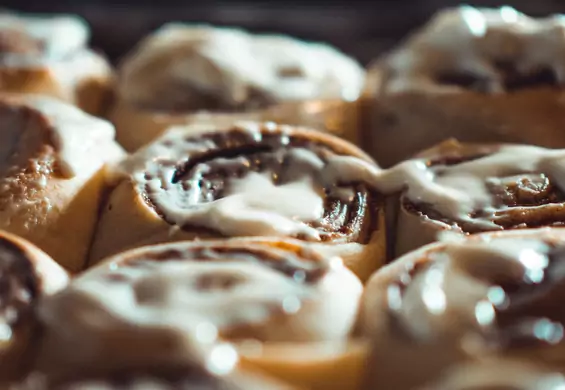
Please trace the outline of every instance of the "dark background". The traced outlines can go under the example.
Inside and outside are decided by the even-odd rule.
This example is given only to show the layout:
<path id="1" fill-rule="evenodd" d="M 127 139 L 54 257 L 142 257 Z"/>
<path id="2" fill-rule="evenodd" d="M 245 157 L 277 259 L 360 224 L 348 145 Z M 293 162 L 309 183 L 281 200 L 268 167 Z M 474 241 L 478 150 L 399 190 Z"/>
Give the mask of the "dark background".
<path id="1" fill-rule="evenodd" d="M 121 1 L 87 0 L 0 0 L 0 6 L 22 11 L 37 12 L 63 12 L 79 14 L 88 20 L 93 28 L 93 45 L 107 53 L 115 61 L 142 36 L 169 20 L 197 22 L 206 22 L 219 25 L 241 26 L 256 32 L 282 32 L 305 39 L 326 41 L 331 43 L 365 63 L 392 46 L 410 31 L 423 23 L 437 10 L 443 7 L 457 5 L 457 1 L 435 0 L 364 0 L 321 1 L 269 0 L 264 1 L 162 0 L 158 1 L 138 0 Z M 511 5 L 528 14 L 539 16 L 565 11 L 565 0 L 522 0 L 505 2 L 489 1 L 471 1 L 466 4 L 489 6 Z"/>

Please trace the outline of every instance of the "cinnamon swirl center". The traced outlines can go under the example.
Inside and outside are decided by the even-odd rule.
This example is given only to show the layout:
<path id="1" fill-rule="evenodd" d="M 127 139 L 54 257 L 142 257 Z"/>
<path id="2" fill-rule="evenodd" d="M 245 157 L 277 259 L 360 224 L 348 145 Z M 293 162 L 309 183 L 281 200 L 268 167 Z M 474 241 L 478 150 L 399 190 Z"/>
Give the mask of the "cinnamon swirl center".
<path id="1" fill-rule="evenodd" d="M 565 156 L 562 151 L 527 146 L 509 145 L 494 148 L 489 154 L 477 156 L 446 157 L 425 162 L 414 160 L 391 169 L 391 174 L 395 170 L 398 177 L 404 177 L 407 188 L 402 198 L 402 204 L 406 211 L 457 227 L 467 233 L 504 229 L 531 228 L 546 226 L 561 226 L 565 221 L 565 193 L 564 189 L 565 167 Z M 418 163 L 420 168 L 413 169 Z"/>
<path id="2" fill-rule="evenodd" d="M 371 234 L 370 225 L 376 211 L 376 196 L 366 183 L 355 181 L 338 175 L 327 164 L 340 153 L 330 146 L 303 136 L 288 134 L 283 131 L 246 131 L 239 128 L 228 131 L 211 133 L 185 139 L 182 152 L 177 159 L 161 159 L 140 178 L 143 193 L 148 203 L 169 223 L 179 225 L 186 229 L 201 227 L 213 229 L 225 235 L 263 235 L 267 233 L 288 235 L 307 240 L 322 241 L 366 242 Z M 173 144 L 164 140 L 163 146 L 173 149 Z M 210 222 L 215 217 L 218 223 Z"/>
<path id="3" fill-rule="evenodd" d="M 132 311 L 123 315 L 139 319 L 143 313 L 160 313 L 156 318 L 150 317 L 147 321 L 158 321 L 170 326 L 204 333 L 234 340 L 251 339 L 262 341 L 292 341 L 333 338 L 348 326 L 355 309 L 344 311 L 343 324 L 333 324 L 319 323 L 318 300 L 333 299 L 321 292 L 323 281 L 332 271 L 329 262 L 309 250 L 298 247 L 289 249 L 253 244 L 232 244 L 223 242 L 189 246 L 180 244 L 127 257 L 111 265 L 109 269 L 95 272 L 90 277 L 106 285 L 109 296 L 124 295 L 123 291 L 131 291 L 132 302 L 130 307 Z M 349 279 L 345 279 L 342 294 L 355 296 L 361 291 L 348 290 Z M 341 310 L 337 305 L 331 310 Z"/>

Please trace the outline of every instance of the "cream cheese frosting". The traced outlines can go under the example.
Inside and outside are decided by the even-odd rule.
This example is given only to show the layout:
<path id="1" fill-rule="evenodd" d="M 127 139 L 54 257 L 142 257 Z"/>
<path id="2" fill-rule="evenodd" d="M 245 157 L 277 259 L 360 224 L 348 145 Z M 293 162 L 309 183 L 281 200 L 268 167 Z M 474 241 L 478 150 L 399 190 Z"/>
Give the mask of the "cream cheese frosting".
<path id="1" fill-rule="evenodd" d="M 8 164 L 11 157 L 16 153 L 21 139 L 33 134 L 41 138 L 47 133 L 46 140 L 51 143 L 57 155 L 58 167 L 62 175 L 68 178 L 76 176 L 82 172 L 89 175 L 91 167 L 85 173 L 84 169 L 91 162 L 85 162 L 83 157 L 86 151 L 96 147 L 100 143 L 108 143 L 114 139 L 115 131 L 112 125 L 108 122 L 85 113 L 79 109 L 52 98 L 36 95 L 27 95 L 23 97 L 14 96 L 7 101 L 13 103 L 13 109 L 5 105 L 7 119 L 3 124 L 4 129 L 0 134 L 1 143 L 0 154 L 0 166 Z"/>
<path id="2" fill-rule="evenodd" d="M 435 211 L 444 219 L 453 223 L 461 223 L 473 230 L 501 230 L 508 219 L 513 219 L 509 213 L 525 212 L 538 206 L 559 207 L 560 200 L 545 199 L 544 194 L 555 190 L 565 192 L 565 151 L 526 145 L 501 145 L 486 147 L 474 146 L 470 144 L 468 148 L 477 150 L 475 154 L 458 156 L 453 162 L 443 162 L 441 158 L 449 158 L 449 155 L 437 154 L 434 159 L 418 158 L 407 160 L 389 169 L 377 171 L 374 175 L 373 186 L 384 193 L 402 192 L 402 201 L 412 203 L 419 212 L 421 206 Z M 510 204 L 503 199 L 511 196 L 514 190 L 528 195 L 528 204 Z"/>
<path id="3" fill-rule="evenodd" d="M 503 92 L 508 88 L 504 67 L 511 66 L 513 72 L 526 76 L 536 72 L 547 70 L 551 71 L 557 83 L 562 84 L 565 79 L 565 20 L 560 14 L 544 18 L 531 18 L 508 6 L 495 9 L 462 6 L 438 12 L 427 25 L 411 37 L 384 62 L 390 71 L 384 87 L 389 92 L 397 92 L 426 89 L 441 92 L 451 92 L 460 90 L 459 86 L 441 82 L 444 77 L 465 77 L 472 88 L 492 93 Z"/>
<path id="4" fill-rule="evenodd" d="M 213 27 L 205 25 L 187 25 L 179 23 L 169 23 L 144 40 L 135 51 L 128 56 L 121 65 L 119 88 L 120 96 L 131 103 L 150 108 L 171 109 L 196 104 L 195 109 L 213 109 L 217 107 L 199 107 L 197 101 L 211 99 L 222 109 L 260 108 L 281 101 L 316 99 L 333 99 L 356 100 L 360 94 L 364 81 L 364 71 L 357 62 L 326 44 L 305 42 L 282 35 L 254 35 L 241 29 Z"/>
<path id="5" fill-rule="evenodd" d="M 364 217 L 348 215 L 347 209 L 363 209 L 370 206 L 354 206 L 366 200 L 356 198 L 355 185 L 364 185 L 374 172 L 371 163 L 360 158 L 332 151 L 330 144 L 318 143 L 298 135 L 292 127 L 242 122 L 233 128 L 233 135 L 226 130 L 216 130 L 203 126 L 200 132 L 195 127 L 188 132 L 183 128 L 174 129 L 153 144 L 140 151 L 122 164 L 122 171 L 134 181 L 138 194 L 145 194 L 158 213 L 174 226 L 197 226 L 212 229 L 228 236 L 283 236 L 301 237 L 311 241 L 321 241 L 332 232 L 332 224 Z M 341 202 L 336 207 L 334 221 L 327 220 L 325 206 L 332 202 Z M 224 136 L 228 141 L 219 141 Z M 226 142 L 225 150 L 221 145 Z"/>
<path id="6" fill-rule="evenodd" d="M 89 29 L 85 21 L 76 16 L 60 15 L 47 16 L 43 15 L 39 16 L 11 13 L 13 12 L 0 12 L 0 36 L 11 32 L 20 33 L 36 42 L 40 49 L 41 55 L 49 60 L 60 60 L 85 48 L 87 44 L 90 34 Z M 32 58 L 24 53 L 6 51 L 2 51 L 1 60 L 3 64 L 10 65 L 23 65 L 32 60 Z M 11 39 L 7 37 L 4 39 Z"/>
<path id="7" fill-rule="evenodd" d="M 545 229 L 520 230 L 464 236 L 452 233 L 442 235 L 440 242 L 426 246 L 401 257 L 376 273 L 366 286 L 361 323 L 363 330 L 373 338 L 373 352 L 374 372 L 368 374 L 373 384 L 384 388 L 411 389 L 434 380 L 455 365 L 467 362 L 479 362 L 484 358 L 523 359 L 527 362 L 543 362 L 549 369 L 562 370 L 565 363 L 563 356 L 565 318 L 561 309 L 561 296 L 565 285 L 563 275 L 565 237 L 560 229 Z M 411 367 L 411 376 L 401 376 L 407 367 Z"/>
<path id="8" fill-rule="evenodd" d="M 178 349 L 188 340 L 194 351 L 188 350 L 188 354 L 212 348 L 208 363 L 212 371 L 224 370 L 226 363 L 236 364 L 238 358 L 221 341 L 234 341 L 277 342 L 340 341 L 346 339 L 352 330 L 362 289 L 360 281 L 348 270 L 338 258 L 325 258 L 293 241 L 278 241 L 259 239 L 175 243 L 143 248 L 121 254 L 86 272 L 74 280 L 69 288 L 43 305 L 41 315 L 48 327 L 56 334 L 62 329 L 65 333 L 60 335 L 67 342 L 61 348 L 78 348 L 76 343 L 81 343 L 80 354 L 95 359 L 98 345 L 108 339 L 104 334 L 126 332 L 130 341 L 138 338 L 137 345 L 153 345 L 155 337 L 170 341 L 162 345 L 163 350 L 140 348 L 150 354 L 142 358 L 154 360 L 174 359 L 167 348 Z M 102 345 L 102 349 L 114 349 L 120 346 Z M 132 352 L 122 351 L 119 356 Z"/>

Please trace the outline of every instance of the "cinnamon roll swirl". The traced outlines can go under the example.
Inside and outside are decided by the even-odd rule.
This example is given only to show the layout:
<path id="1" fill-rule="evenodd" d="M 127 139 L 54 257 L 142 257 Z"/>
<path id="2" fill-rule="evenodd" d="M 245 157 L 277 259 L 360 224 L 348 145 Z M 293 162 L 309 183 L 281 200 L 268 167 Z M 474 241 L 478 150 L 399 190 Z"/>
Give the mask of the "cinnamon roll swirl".
<path id="1" fill-rule="evenodd" d="M 380 196 L 369 183 L 375 166 L 367 156 L 354 146 L 335 137 L 312 130 L 281 125 L 246 122 L 223 128 L 208 126 L 192 126 L 176 128 L 124 161 L 117 183 L 102 214 L 92 249 L 91 260 L 96 261 L 125 249 L 146 244 L 193 239 L 242 236 L 266 236 L 293 237 L 309 242 L 325 253 L 342 256 L 347 266 L 364 281 L 378 266 L 384 258 L 384 219 Z"/>
<path id="2" fill-rule="evenodd" d="M 0 231 L 0 386 L 6 386 L 8 382 L 17 380 L 26 373 L 32 356 L 38 330 L 35 319 L 35 309 L 39 300 L 62 289 L 68 283 L 68 275 L 62 268 L 44 253 L 31 244 L 15 236 Z"/>
<path id="3" fill-rule="evenodd" d="M 565 264 L 565 229 L 542 229 L 488 233 L 465 237 L 451 234 L 444 238 L 444 242 L 434 243 L 406 255 L 377 272 L 368 283 L 365 291 L 360 324 L 363 332 L 372 336 L 373 350 L 370 366 L 367 370 L 370 388 L 411 389 L 434 380 L 452 366 L 469 361 L 479 361 L 484 358 L 515 358 L 543 365 L 552 370 L 565 372 L 564 331 L 565 318 L 561 306 L 565 285 L 562 271 Z M 406 367 L 410 367 L 410 375 L 406 375 Z"/>
<path id="4" fill-rule="evenodd" d="M 64 377 L 70 373 L 82 375 L 119 370 L 193 365 L 196 360 L 213 372 L 225 373 L 235 366 L 264 372 L 310 389 L 345 389 L 358 385 L 366 350 L 363 342 L 350 339 L 363 286 L 338 258 L 327 258 L 297 240 L 251 239 L 240 238 L 231 240 L 172 243 L 145 247 L 122 253 L 90 269 L 74 280 L 66 290 L 46 301 L 41 308 L 41 318 L 46 327 L 40 371 L 51 377 Z"/>
<path id="5" fill-rule="evenodd" d="M 40 247 L 67 269 L 77 271 L 84 266 L 96 221 L 101 194 L 105 182 L 102 168 L 105 163 L 121 157 L 124 151 L 114 142 L 114 129 L 109 123 L 86 114 L 74 107 L 51 98 L 27 95 L 17 96 L 0 96 L 0 207 L 0 228 L 24 237 Z"/>
<path id="6" fill-rule="evenodd" d="M 166 25 L 145 39 L 124 60 L 119 69 L 118 100 L 111 116 L 117 128 L 119 141 L 128 151 L 133 151 L 158 137 L 164 130 L 173 125 L 205 122 L 223 126 L 238 120 L 275 121 L 288 124 L 297 124 L 323 128 L 354 141 L 357 135 L 357 99 L 363 87 L 364 71 L 353 59 L 325 44 L 303 42 L 283 35 L 254 35 L 239 29 L 172 23 Z"/>
<path id="7" fill-rule="evenodd" d="M 562 131 L 565 118 L 561 87 L 565 80 L 565 64 L 563 60 L 565 22 L 561 14 L 540 19 L 531 18 L 507 6 L 496 9 L 485 9 L 462 6 L 438 12 L 429 23 L 386 56 L 376 61 L 369 72 L 367 87 L 368 100 L 373 102 L 367 112 L 369 123 L 363 127 L 368 130 L 364 144 L 380 164 L 387 167 L 411 156 L 418 151 L 451 137 L 467 142 L 504 142 L 532 144 L 547 147 L 565 147 L 565 137 Z"/>
<path id="8" fill-rule="evenodd" d="M 40 94 L 55 97 L 76 105 L 92 114 L 99 114 L 107 103 L 112 81 L 112 74 L 110 66 L 104 58 L 88 49 L 89 29 L 85 22 L 76 16 L 63 15 L 47 16 L 37 16 L 4 12 L 0 12 L 0 91 L 11 93 L 27 93 Z"/>
<path id="9" fill-rule="evenodd" d="M 565 193 L 565 150 L 547 149 L 535 146 L 500 144 L 496 145 L 462 144 L 455 141 L 447 141 L 411 160 L 406 161 L 382 172 L 380 190 L 387 192 L 401 191 L 396 232 L 396 256 L 435 240 L 438 232 L 449 230 L 465 234 L 472 234 L 477 232 L 564 225 L 565 219 L 564 209 Z"/>

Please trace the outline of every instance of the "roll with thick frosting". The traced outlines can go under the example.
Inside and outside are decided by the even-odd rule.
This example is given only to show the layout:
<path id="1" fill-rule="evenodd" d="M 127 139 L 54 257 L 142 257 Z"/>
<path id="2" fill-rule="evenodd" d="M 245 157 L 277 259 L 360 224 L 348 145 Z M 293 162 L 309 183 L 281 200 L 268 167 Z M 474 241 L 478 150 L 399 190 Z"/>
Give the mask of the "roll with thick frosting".
<path id="1" fill-rule="evenodd" d="M 435 380 L 456 364 L 488 358 L 515 358 L 542 365 L 550 370 L 565 372 L 564 345 L 564 331 L 565 319 L 562 308 L 562 298 L 565 287 L 563 272 L 565 261 L 565 228 L 544 228 L 480 234 L 466 237 L 449 234 L 445 235 L 442 242 L 431 244 L 408 254 L 375 273 L 365 288 L 360 324 L 362 332 L 372 337 L 373 352 L 367 371 L 369 388 L 410 389 Z M 411 375 L 406 375 L 407 366 Z"/>
<path id="2" fill-rule="evenodd" d="M 36 318 L 36 308 L 40 300 L 64 288 L 68 282 L 68 274 L 46 254 L 30 243 L 10 234 L 0 231 L 0 310 L 2 314 L 0 322 L 0 386 L 5 387 L 9 382 L 18 380 L 21 376 L 25 375 L 33 358 L 38 337 L 38 328 Z"/>
<path id="3" fill-rule="evenodd" d="M 12 13 L 4 11 L 0 13 L 0 91 L 11 93 L 30 93 L 51 96 L 76 105 L 92 114 L 100 114 L 106 108 L 113 81 L 112 70 L 106 59 L 88 48 L 89 28 L 85 21 L 76 16 L 66 15 L 57 15 L 43 16 Z"/>
<path id="4" fill-rule="evenodd" d="M 74 280 L 69 288 L 45 302 L 41 309 L 41 317 L 47 329 L 43 351 L 38 367 L 50 377 L 61 378 L 75 373 L 81 375 L 127 369 L 153 367 L 190 366 L 198 362 L 212 372 L 225 373 L 235 367 L 262 371 L 290 382 L 311 389 L 333 389 L 354 388 L 359 382 L 366 352 L 365 343 L 350 338 L 356 318 L 362 285 L 358 278 L 345 267 L 339 258 L 327 258 L 298 240 L 250 239 L 239 239 L 172 243 L 146 247 L 122 253 L 90 269 Z"/>
<path id="5" fill-rule="evenodd" d="M 380 173 L 380 190 L 389 194 L 400 191 L 396 231 L 396 256 L 435 240 L 438 233 L 446 230 L 464 234 L 472 234 L 480 232 L 552 226 L 562 226 L 565 222 L 564 206 L 565 196 L 565 150 L 544 148 L 526 145 L 498 144 L 464 144 L 450 140 L 420 154 L 417 158 L 408 160 Z"/>
<path id="6" fill-rule="evenodd" d="M 118 130 L 118 140 L 128 151 L 133 151 L 156 138 L 170 125 L 200 122 L 228 125 L 242 119 L 308 125 L 327 129 L 352 140 L 356 140 L 357 122 L 357 100 L 363 87 L 365 73 L 358 63 L 329 45 L 304 42 L 284 35 L 254 35 L 241 29 L 169 23 L 146 38 L 124 59 L 119 68 L 118 101 L 111 116 Z"/>
<path id="7" fill-rule="evenodd" d="M 525 143 L 548 147 L 565 147 L 565 138 L 562 131 L 565 121 L 561 88 L 565 80 L 565 22 L 561 14 L 542 18 L 531 18 L 507 6 L 496 9 L 474 8 L 467 5 L 438 12 L 429 23 L 404 41 L 399 47 L 376 61 L 368 76 L 367 93 L 369 102 L 367 132 L 364 144 L 381 165 L 387 167 L 411 156 L 419 150 L 429 147 L 451 136 L 465 142 L 500 142 Z"/>
<path id="8" fill-rule="evenodd" d="M 364 280 L 382 263 L 385 249 L 385 235 L 382 199 L 371 184 L 372 175 L 377 168 L 366 155 L 354 146 L 338 138 L 309 129 L 266 123 L 247 122 L 228 127 L 220 128 L 205 125 L 176 128 L 124 161 L 116 176 L 116 185 L 102 214 L 93 245 L 91 258 L 96 261 L 125 249 L 146 244 L 179 240 L 250 236 L 294 237 L 310 243 L 324 253 L 343 257 L 346 265 Z"/>
<path id="9" fill-rule="evenodd" d="M 106 163 L 122 157 L 123 151 L 114 140 L 114 129 L 110 123 L 90 116 L 77 108 L 52 98 L 31 95 L 0 96 L 0 211 L 0 228 L 28 239 L 54 258 L 67 269 L 78 272 L 84 266 L 94 230 L 105 179 L 103 168 Z"/>

